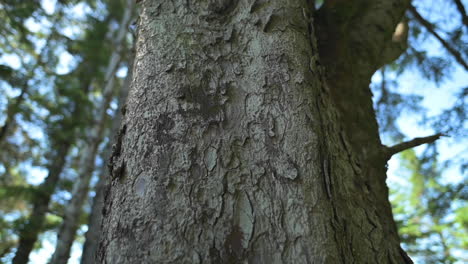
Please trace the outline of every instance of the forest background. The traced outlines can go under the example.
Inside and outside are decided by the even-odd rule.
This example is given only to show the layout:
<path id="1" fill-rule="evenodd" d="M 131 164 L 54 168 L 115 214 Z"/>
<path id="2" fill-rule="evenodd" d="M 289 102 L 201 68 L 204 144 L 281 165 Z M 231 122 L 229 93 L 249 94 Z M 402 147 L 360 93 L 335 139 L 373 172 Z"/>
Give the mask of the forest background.
<path id="1" fill-rule="evenodd" d="M 119 122 L 119 107 L 126 96 L 128 85 L 125 78 L 132 61 L 137 9 L 133 0 L 32 0 L 28 1 L 2 0 L 0 6 L 0 92 L 0 263 L 10 263 L 17 253 L 20 237 L 26 237 L 33 248 L 29 259 L 33 263 L 64 263 L 78 263 L 94 252 L 96 244 L 96 224 L 99 220 L 101 190 L 107 176 L 106 162 L 115 129 Z M 371 85 L 383 143 L 390 146 L 413 138 L 443 133 L 443 137 L 433 143 L 405 151 L 390 161 L 387 182 L 391 191 L 390 198 L 404 248 L 417 263 L 468 263 L 468 257 L 468 189 L 467 185 L 468 153 L 467 99 L 468 21 L 464 0 L 423 0 L 415 1 L 407 13 L 409 30 L 407 50 L 399 59 L 376 72 Z"/>

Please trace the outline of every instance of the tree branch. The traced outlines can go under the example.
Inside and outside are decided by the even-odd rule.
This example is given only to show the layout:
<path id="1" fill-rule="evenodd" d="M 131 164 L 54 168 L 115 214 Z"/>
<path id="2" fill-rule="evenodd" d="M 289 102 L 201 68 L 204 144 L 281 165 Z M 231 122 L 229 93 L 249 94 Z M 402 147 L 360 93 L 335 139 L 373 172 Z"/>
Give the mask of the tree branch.
<path id="1" fill-rule="evenodd" d="M 9 128 L 14 122 L 13 118 L 18 111 L 19 107 L 23 101 L 29 87 L 26 83 L 21 89 L 21 91 L 20 95 L 16 97 L 14 103 L 8 105 L 6 113 L 7 112 L 4 124 L 0 129 L 0 145 L 5 138 L 6 138 L 7 132 Z"/>
<path id="2" fill-rule="evenodd" d="M 456 5 L 459 12 L 462 18 L 462 21 L 465 26 L 468 27 L 468 16 L 467 16 L 465 8 L 461 0 L 454 0 L 455 4 Z"/>
<path id="3" fill-rule="evenodd" d="M 415 18 L 422 26 L 426 28 L 426 30 L 432 34 L 435 38 L 439 40 L 439 41 L 450 54 L 455 58 L 457 62 L 465 68 L 465 70 L 468 70 L 468 66 L 467 62 L 465 62 L 461 54 L 455 49 L 436 32 L 433 25 L 428 21 L 421 16 L 413 5 L 410 5 L 408 9 Z"/>
<path id="4" fill-rule="evenodd" d="M 394 155 L 405 150 L 421 145 L 431 143 L 439 139 L 441 137 L 446 135 L 439 133 L 431 136 L 415 138 L 409 141 L 403 142 L 398 144 L 391 147 L 387 147 L 386 150 L 386 155 L 388 159 Z"/>

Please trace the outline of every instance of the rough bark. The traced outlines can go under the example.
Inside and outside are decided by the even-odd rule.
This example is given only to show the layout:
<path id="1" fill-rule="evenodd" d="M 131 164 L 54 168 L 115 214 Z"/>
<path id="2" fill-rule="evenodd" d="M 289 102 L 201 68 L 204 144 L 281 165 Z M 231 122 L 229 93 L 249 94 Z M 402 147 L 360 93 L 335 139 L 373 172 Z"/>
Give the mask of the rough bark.
<path id="1" fill-rule="evenodd" d="M 329 75 L 346 78 L 335 83 L 326 78 L 316 46 L 315 26 L 312 20 L 312 4 L 303 0 L 273 1 L 143 1 L 133 80 L 127 104 L 127 109 L 111 159 L 111 183 L 105 198 L 103 234 L 98 255 L 98 263 L 404 263 L 409 261 L 400 248 L 387 197 L 375 192 L 385 190 L 385 163 L 358 165 L 359 161 L 374 162 L 365 151 L 378 152 L 381 147 L 368 88 L 370 75 L 362 73 L 350 78 L 354 72 L 339 76 L 339 67 Z M 352 135 L 353 124 L 346 123 L 336 94 L 344 82 L 349 82 L 353 89 L 363 89 L 351 98 L 364 101 L 350 117 L 366 126 Z M 394 27 L 400 21 L 397 13 L 382 36 L 364 36 L 378 39 L 369 42 L 391 40 Z M 352 61 L 347 50 L 341 60 L 347 67 L 369 67 L 365 59 Z M 374 1 L 380 4 L 373 10 L 392 13 L 393 3 Z M 325 35 L 325 25 L 320 25 L 318 36 Z M 371 67 L 381 63 L 374 58 Z M 374 22 L 364 17 L 363 23 Z"/>
<path id="2" fill-rule="evenodd" d="M 95 166 L 95 160 L 98 152 L 98 148 L 103 139 L 107 116 L 106 112 L 113 97 L 115 92 L 115 74 L 121 61 L 122 53 L 125 47 L 125 38 L 128 32 L 128 27 L 132 17 L 134 2 L 133 0 L 128 0 L 123 14 L 119 29 L 113 42 L 114 49 L 109 60 L 105 76 L 105 81 L 101 105 L 97 109 L 97 117 L 94 121 L 94 125 L 91 129 L 90 133 L 84 146 L 82 158 L 79 165 L 80 171 L 72 192 L 72 197 L 68 204 L 65 208 L 65 212 L 61 226 L 57 235 L 57 239 L 56 248 L 50 262 L 52 264 L 66 264 L 70 256 L 71 247 L 75 239 L 76 232 L 79 226 L 79 221 L 84 203 L 88 195 L 90 182 Z"/>
<path id="3" fill-rule="evenodd" d="M 332 1 L 326 1 L 317 13 L 316 26 L 317 25 L 320 60 L 326 68 L 327 82 L 330 87 L 333 102 L 337 106 L 343 131 L 343 137 L 348 139 L 347 150 L 350 160 L 353 160 L 364 179 L 361 183 L 375 206 L 379 220 L 377 223 L 382 227 L 382 234 L 386 239 L 381 241 L 375 248 L 387 248 L 391 244 L 396 245 L 399 241 L 388 198 L 388 188 L 385 181 L 386 177 L 387 148 L 381 145 L 375 114 L 372 103 L 372 94 L 369 87 L 371 77 L 377 69 L 397 58 L 406 49 L 406 35 L 402 38 L 397 36 L 399 23 L 404 22 L 404 13 L 409 5 L 409 0 L 380 0 L 376 1 L 362 0 L 350 2 L 342 0 Z M 411 262 L 404 251 L 400 250 L 402 260 L 394 259 L 392 253 L 388 255 L 390 262 L 401 263 Z M 344 11 L 347 16 L 342 16 Z"/>
<path id="4" fill-rule="evenodd" d="M 109 176 L 107 166 L 103 165 L 102 169 L 99 174 L 99 180 L 95 187 L 95 196 L 93 199 L 91 211 L 88 222 L 88 230 L 85 236 L 85 241 L 81 258 L 81 264 L 91 264 L 95 263 L 95 257 L 100 238 L 102 217 L 102 211 L 104 200 L 104 191 L 108 183 L 107 179 Z M 132 76 L 133 60 L 134 54 L 132 50 L 130 55 L 128 69 L 129 69 L 123 85 L 122 90 L 117 100 L 118 110 L 113 117 L 111 131 L 109 138 L 112 139 L 116 137 L 122 118 L 122 113 L 124 111 L 124 103 L 127 97 Z M 104 152 L 105 161 L 109 160 L 111 152 L 111 144 L 109 143 Z"/>

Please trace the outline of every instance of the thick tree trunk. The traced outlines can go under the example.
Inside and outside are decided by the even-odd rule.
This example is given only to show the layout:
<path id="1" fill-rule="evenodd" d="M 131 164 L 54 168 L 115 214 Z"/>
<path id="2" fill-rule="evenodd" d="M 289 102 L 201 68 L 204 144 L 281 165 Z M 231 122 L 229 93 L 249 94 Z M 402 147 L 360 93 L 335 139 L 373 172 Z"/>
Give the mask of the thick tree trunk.
<path id="1" fill-rule="evenodd" d="M 371 162 L 362 149 L 356 148 L 362 138 L 352 138 L 334 94 L 335 82 L 329 85 L 320 66 L 312 17 L 312 5 L 304 0 L 264 1 L 202 1 L 194 3 L 180 0 L 171 2 L 143 1 L 133 81 L 127 104 L 127 110 L 111 160 L 112 179 L 105 200 L 102 240 L 98 254 L 99 263 L 404 263 L 409 261 L 400 248 L 387 197 L 375 192 L 386 190 L 384 163 L 358 165 L 359 161 Z M 372 128 L 371 137 L 380 146 L 372 108 L 367 109 L 371 96 L 366 94 L 363 111 L 370 111 L 366 125 Z M 372 175 L 377 188 L 369 188 Z M 352 140 L 360 140 L 350 146 Z"/>
<path id="2" fill-rule="evenodd" d="M 127 5 L 124 11 L 120 25 L 119 30 L 113 43 L 115 48 L 109 60 L 105 77 L 105 83 L 103 91 L 103 98 L 101 104 L 97 110 L 97 117 L 85 144 L 81 161 L 79 168 L 81 169 L 78 179 L 73 188 L 72 197 L 69 203 L 66 207 L 62 224 L 57 235 L 57 241 L 55 251 L 50 262 L 52 264 L 66 264 L 70 256 L 70 252 L 79 224 L 79 220 L 82 213 L 83 205 L 88 195 L 90 182 L 95 166 L 95 160 L 99 146 L 102 141 L 104 134 L 108 108 L 115 91 L 115 74 L 121 61 L 121 57 L 125 44 L 125 38 L 128 32 L 128 27 L 132 17 L 134 0 L 127 0 Z"/>
<path id="3" fill-rule="evenodd" d="M 350 9 L 348 1 L 326 1 L 317 14 L 315 22 L 317 30 L 319 52 L 321 61 L 327 70 L 327 83 L 330 87 L 331 97 L 339 112 L 343 138 L 350 161 L 355 164 L 355 168 L 363 177 L 361 183 L 369 198 L 374 201 L 372 206 L 376 208 L 376 216 L 380 219 L 375 223 L 382 228 L 381 235 L 386 238 L 375 248 L 385 248 L 391 239 L 394 244 L 398 243 L 397 229 L 394 223 L 390 204 L 388 200 L 388 189 L 386 183 L 386 164 L 387 160 L 386 149 L 381 143 L 372 102 L 372 94 L 369 87 L 371 77 L 381 66 L 394 60 L 406 49 L 407 27 L 403 22 L 403 14 L 409 4 L 409 0 L 379 0 L 375 1 L 361 0 L 354 2 L 355 9 Z M 404 251 L 400 251 L 405 261 L 411 262 Z M 343 17 L 336 15 L 346 11 L 347 16 Z M 389 260 L 399 263 L 389 255 Z M 395 28 L 399 26 L 404 27 L 399 31 Z"/>

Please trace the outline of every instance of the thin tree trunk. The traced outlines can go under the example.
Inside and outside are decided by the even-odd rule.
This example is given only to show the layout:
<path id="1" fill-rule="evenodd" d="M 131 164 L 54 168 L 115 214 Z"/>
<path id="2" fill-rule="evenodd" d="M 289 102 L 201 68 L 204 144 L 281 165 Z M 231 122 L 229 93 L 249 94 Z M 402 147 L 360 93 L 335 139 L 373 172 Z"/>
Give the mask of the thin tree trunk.
<path id="1" fill-rule="evenodd" d="M 79 221 L 83 206 L 89 191 L 89 185 L 95 166 L 95 160 L 99 146 L 103 138 L 107 116 L 106 112 L 114 94 L 115 74 L 121 61 L 121 54 L 125 47 L 125 38 L 128 32 L 128 27 L 132 17 L 134 4 L 133 0 L 127 0 L 127 4 L 125 8 L 116 38 L 113 44 L 115 48 L 110 58 L 105 77 L 105 86 L 103 90 L 103 100 L 97 111 L 98 118 L 94 121 L 95 125 L 91 128 L 91 132 L 85 145 L 81 162 L 79 167 L 81 170 L 78 176 L 78 180 L 73 187 L 72 197 L 65 209 L 65 214 L 59 231 L 57 237 L 56 249 L 50 262 L 52 264 L 66 264 L 69 258 L 71 247 L 75 238 L 76 232 L 79 226 Z"/>
<path id="2" fill-rule="evenodd" d="M 98 254 L 98 263 L 404 263 L 409 261 L 401 251 L 388 200 L 375 199 L 374 189 L 369 190 L 368 177 L 371 170 L 361 171 L 352 156 L 364 154 L 350 149 L 347 137 L 348 128 L 333 105 L 334 98 L 319 62 L 310 1 L 299 0 L 269 1 L 208 1 L 195 4 L 183 0 L 167 2 L 143 1 L 133 81 L 127 103 L 127 109 L 111 159 L 111 183 L 105 198 L 103 233 Z M 384 13 L 383 19 L 401 17 L 405 9 L 388 0 L 375 2 L 372 10 Z M 366 111 L 370 111 L 366 125 L 372 128 L 373 143 L 379 141 L 372 108 L 368 109 L 369 94 L 363 98 Z M 384 161 L 374 175 L 379 187 L 385 184 Z M 390 20 L 386 26 L 393 28 L 383 33 L 386 41 L 399 21 Z M 349 58 L 341 58 L 350 65 Z M 360 143 L 361 137 L 352 138 Z"/>
<path id="3" fill-rule="evenodd" d="M 78 101 L 72 104 L 70 111 L 72 115 L 65 117 L 60 129 L 55 128 L 54 132 L 49 135 L 50 141 L 49 165 L 47 166 L 48 174 L 43 183 L 38 188 L 37 193 L 32 205 L 33 209 L 28 221 L 20 230 L 18 247 L 14 258 L 13 259 L 13 264 L 25 264 L 29 261 L 29 256 L 42 230 L 46 214 L 48 210 L 50 201 L 53 194 L 59 181 L 61 173 L 65 165 L 67 155 L 76 138 L 75 134 L 76 126 L 74 122 L 70 122 L 69 119 L 76 120 L 82 117 L 83 112 Z M 90 73 L 96 71 L 96 65 L 90 65 L 82 64 L 80 70 L 81 88 L 84 94 L 88 93 L 91 82 Z M 62 136 L 65 132 L 70 134 L 66 137 Z"/>
<path id="4" fill-rule="evenodd" d="M 107 184 L 106 176 L 108 175 L 106 172 L 108 167 L 104 164 L 99 173 L 99 179 L 95 187 L 95 195 L 92 201 L 92 205 L 90 214 L 88 218 L 88 229 L 85 235 L 85 242 L 83 246 L 80 264 L 94 264 L 94 257 L 96 253 L 97 247 L 100 237 L 100 233 L 101 229 L 100 227 L 102 219 L 102 212 L 104 197 L 104 189 Z M 110 145 L 107 145 L 105 153 L 107 153 L 110 151 Z"/>
<path id="5" fill-rule="evenodd" d="M 63 170 L 68 152 L 74 139 L 71 139 L 58 145 L 57 143 L 58 149 L 53 153 L 48 170 L 48 174 L 44 182 L 39 187 L 33 205 L 33 209 L 28 221 L 20 230 L 18 247 L 15 256 L 13 260 L 13 264 L 24 264 L 28 263 L 29 257 L 34 245 L 37 240 L 38 236 L 42 229 L 45 219 L 45 215 L 48 210 L 48 206 L 52 195 L 58 182 L 60 174 Z"/>
<path id="6" fill-rule="evenodd" d="M 81 264 L 91 264 L 95 263 L 95 256 L 96 254 L 101 232 L 102 212 L 104 197 L 104 191 L 108 183 L 107 179 L 109 176 L 107 166 L 108 165 L 104 163 L 99 174 L 99 180 L 95 187 L 95 196 L 93 199 L 91 211 L 88 222 L 88 230 L 85 236 L 85 241 L 81 258 Z M 134 55 L 133 48 L 129 59 L 128 72 L 123 85 L 122 90 L 117 102 L 118 108 L 119 109 L 115 114 L 112 121 L 111 132 L 109 138 L 110 140 L 104 152 L 104 161 L 108 161 L 111 152 L 112 142 L 116 135 L 122 119 L 122 112 L 124 108 L 124 103 L 127 97 L 128 91 L 132 77 L 132 72 Z"/>

